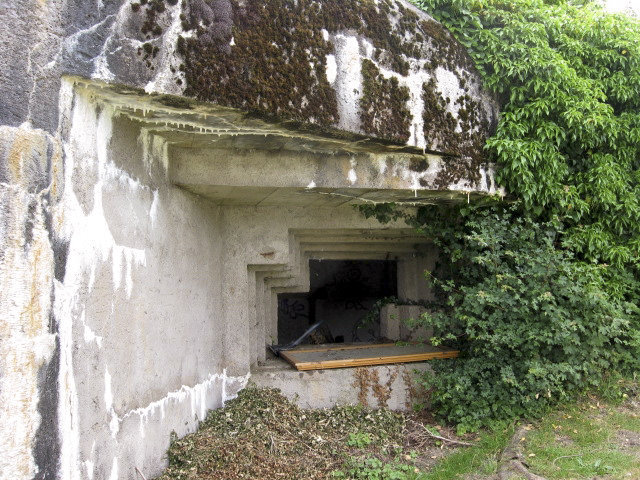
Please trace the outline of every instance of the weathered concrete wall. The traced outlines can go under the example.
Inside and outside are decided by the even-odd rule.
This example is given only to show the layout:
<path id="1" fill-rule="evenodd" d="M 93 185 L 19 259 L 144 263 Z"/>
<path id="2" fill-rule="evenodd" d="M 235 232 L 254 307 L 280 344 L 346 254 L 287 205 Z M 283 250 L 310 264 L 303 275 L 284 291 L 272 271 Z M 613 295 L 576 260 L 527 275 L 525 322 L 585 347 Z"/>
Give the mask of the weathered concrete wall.
<path id="1" fill-rule="evenodd" d="M 65 189 L 61 200 L 53 209 L 54 230 L 68 245 L 65 278 L 55 284 L 55 313 L 61 326 L 60 423 L 69 429 L 60 433 L 62 446 L 61 467 L 62 477 L 132 478 L 137 467 L 146 475 L 159 473 L 171 430 L 181 435 L 194 429 L 209 408 L 218 407 L 247 380 L 226 375 L 219 332 L 223 318 L 214 314 L 221 309 L 220 267 L 222 251 L 222 239 L 218 220 L 219 209 L 167 183 L 167 145 L 160 139 L 146 135 L 125 119 L 116 118 L 110 108 L 66 90 L 63 115 L 70 121 L 63 134 L 65 154 Z"/>
<path id="2" fill-rule="evenodd" d="M 116 117 L 111 109 L 73 91 L 71 84 L 63 84 L 60 141 L 37 129 L 3 127 L 1 155 L 1 302 L 0 409 L 2 478 L 135 478 L 135 467 L 146 475 L 159 473 L 172 430 L 179 434 L 193 431 L 208 409 L 217 407 L 246 383 L 246 377 L 230 377 L 224 369 L 220 331 L 222 238 L 218 208 L 168 183 L 167 145 L 161 139 L 147 135 L 126 119 Z"/>
<path id="3" fill-rule="evenodd" d="M 52 313 L 52 293 L 55 271 L 54 256 L 57 252 L 48 227 L 51 221 L 48 205 L 57 200 L 62 188 L 60 172 L 61 164 L 61 149 L 51 136 L 42 131 L 25 128 L 0 127 L 0 452 L 0 476 L 4 479 L 30 477 L 36 472 L 36 463 L 43 464 L 48 456 L 56 456 L 59 451 L 57 428 L 57 382 L 60 345 L 57 336 L 58 324 Z"/>
<path id="4" fill-rule="evenodd" d="M 425 14 L 403 0 L 357 1 L 346 3 L 339 0 L 300 2 L 293 0 L 274 0 L 268 4 L 255 0 L 214 0 L 133 2 L 122 0 L 83 2 L 13 0 L 0 6 L 4 28 L 0 58 L 0 83 L 6 89 L 0 104 L 0 123 L 16 126 L 26 121 L 53 133 L 58 123 L 57 98 L 61 75 L 70 74 L 143 88 L 148 92 L 183 94 L 222 105 L 244 109 L 275 119 L 362 134 L 458 157 L 457 167 L 450 169 L 442 184 L 474 176 L 484 160 L 482 144 L 497 121 L 497 110 L 492 98 L 481 89 L 479 78 L 468 55 L 447 31 Z"/>
<path id="5" fill-rule="evenodd" d="M 380 233 L 380 224 L 374 219 L 366 219 L 349 204 L 338 207 L 227 207 L 222 210 L 221 220 L 225 233 L 225 260 L 222 267 L 223 299 L 223 317 L 235 319 L 224 324 L 225 340 L 225 365 L 232 374 L 239 375 L 249 370 L 252 364 L 265 359 L 266 352 L 264 346 L 276 342 L 277 334 L 277 293 L 281 291 L 309 291 L 309 269 L 308 261 L 312 254 L 305 251 L 300 239 L 296 239 L 296 231 L 316 231 L 315 235 L 329 239 L 343 233 L 338 229 L 347 227 L 361 236 L 368 231 Z M 395 258 L 395 251 L 399 245 L 391 243 L 397 238 L 392 237 L 374 248 L 358 245 L 349 252 L 342 244 L 337 251 L 321 245 L 318 249 L 308 249 L 318 258 L 382 259 L 386 257 Z M 407 227 L 399 222 L 391 225 L 390 228 Z"/>
<path id="6" fill-rule="evenodd" d="M 282 359 L 272 358 L 252 370 L 251 382 L 259 387 L 279 388 L 285 396 L 302 408 L 330 408 L 336 405 L 362 405 L 366 407 L 410 411 L 416 403 L 424 405 L 428 400 L 424 389 L 417 380 L 416 376 L 430 369 L 428 362 L 349 368 L 303 371 L 297 371 Z"/>
<path id="7" fill-rule="evenodd" d="M 194 429 L 208 408 L 217 407 L 246 383 L 251 365 L 265 359 L 265 345 L 273 331 L 276 292 L 308 289 L 308 258 L 385 258 L 400 253 L 405 271 L 415 250 L 392 229 L 405 226 L 393 223 L 385 232 L 375 220 L 366 219 L 350 206 L 220 207 L 170 184 L 171 149 L 163 137 L 152 134 L 87 91 L 64 81 L 62 91 L 60 140 L 27 127 L 6 129 L 7 146 L 3 155 L 3 226 L 12 242 L 3 245 L 7 286 L 2 305 L 16 304 L 7 319 L 13 330 L 1 338 L 12 348 L 23 340 L 20 333 L 27 318 L 33 323 L 33 292 L 43 298 L 37 305 L 39 328 L 24 353 L 36 357 L 31 371 L 24 371 L 22 357 L 1 372 L 12 402 L 31 404 L 31 410 L 7 411 L 3 428 L 26 421 L 32 428 L 13 443 L 18 446 L 10 461 L 23 470 L 11 478 L 135 478 L 136 467 L 147 476 L 161 469 L 171 430 L 181 435 Z M 419 294 L 413 283 L 402 290 Z M 318 242 L 338 242 L 337 250 Z M 34 257 L 35 238 L 41 255 Z"/>

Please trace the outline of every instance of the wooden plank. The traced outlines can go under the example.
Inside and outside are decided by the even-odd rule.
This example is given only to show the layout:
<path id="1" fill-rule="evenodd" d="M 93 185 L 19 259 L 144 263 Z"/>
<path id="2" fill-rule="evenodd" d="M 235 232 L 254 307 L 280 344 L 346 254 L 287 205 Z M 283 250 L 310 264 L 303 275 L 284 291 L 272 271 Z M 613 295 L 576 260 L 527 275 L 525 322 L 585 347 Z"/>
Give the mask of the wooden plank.
<path id="1" fill-rule="evenodd" d="M 402 356 L 377 357 L 358 359 L 337 360 L 320 362 L 300 362 L 292 364 L 300 371 L 337 368 L 343 368 L 363 366 L 404 363 L 424 361 L 436 358 L 452 358 L 458 355 L 436 354 L 426 354 L 422 355 Z"/>
<path id="2" fill-rule="evenodd" d="M 369 344 L 367 345 L 353 345 L 336 347 L 306 348 L 299 347 L 295 349 L 281 352 L 281 356 L 298 370 L 309 370 L 352 367 L 423 361 L 438 358 L 454 358 L 458 356 L 459 351 L 445 347 L 435 347 L 428 345 L 420 345 L 416 344 L 403 346 L 394 344 Z"/>

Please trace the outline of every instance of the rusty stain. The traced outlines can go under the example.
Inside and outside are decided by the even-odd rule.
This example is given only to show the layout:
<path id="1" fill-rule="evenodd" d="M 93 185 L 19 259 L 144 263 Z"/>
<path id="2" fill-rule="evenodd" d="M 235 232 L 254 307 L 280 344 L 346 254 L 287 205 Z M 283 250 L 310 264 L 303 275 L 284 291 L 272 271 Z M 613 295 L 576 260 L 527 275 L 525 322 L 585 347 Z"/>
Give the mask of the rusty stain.
<path id="1" fill-rule="evenodd" d="M 6 158 L 9 172 L 9 182 L 17 187 L 16 202 L 11 202 L 7 217 L 7 247 L 1 273 L 20 289 L 1 292 L 2 308 L 9 310 L 7 317 L 0 322 L 0 333 L 9 348 L 2 350 L 1 363 L 6 364 L 5 384 L 8 388 L 0 394 L 10 416 L 9 421 L 22 423 L 23 428 L 9 433 L 2 446 L 10 446 L 9 456 L 14 458 L 11 474 L 12 478 L 32 477 L 35 473 L 32 455 L 32 442 L 40 420 L 34 401 L 38 396 L 38 371 L 52 352 L 48 330 L 48 316 L 53 268 L 52 251 L 44 221 L 40 195 L 31 191 L 34 180 L 38 186 L 47 157 L 47 145 L 50 137 L 43 132 L 15 129 L 8 135 L 13 137 Z M 26 223 L 33 222 L 31 239 L 27 245 L 22 234 Z M 35 200 L 37 207 L 31 216 L 28 210 Z M 55 153 L 60 159 L 60 151 L 57 147 Z"/>
<path id="2" fill-rule="evenodd" d="M 28 312 L 24 312 L 28 315 L 28 324 L 30 328 L 28 333 L 30 337 L 36 336 L 39 329 L 38 318 L 40 315 L 40 308 L 38 300 L 38 267 L 40 259 L 40 249 L 37 248 L 31 262 L 33 266 L 33 271 L 30 288 L 31 292 L 29 305 L 25 307 Z"/>
<path id="3" fill-rule="evenodd" d="M 10 171 L 12 177 L 10 181 L 14 183 L 20 184 L 22 183 L 23 161 L 23 153 L 31 143 L 23 134 L 22 132 L 18 132 L 12 143 L 8 156 L 8 162 Z"/>
<path id="4" fill-rule="evenodd" d="M 29 178 L 25 178 L 29 171 L 31 166 L 27 163 L 32 161 L 36 164 L 38 168 L 42 168 L 46 163 L 47 159 L 47 140 L 45 136 L 37 131 L 26 131 L 19 128 L 16 132 L 7 155 L 7 160 L 11 178 L 9 183 L 21 184 L 28 183 Z M 56 145 L 54 156 L 54 160 L 59 161 L 61 156 L 59 147 Z"/>
<path id="5" fill-rule="evenodd" d="M 365 367 L 359 367 L 355 369 L 354 376 L 354 381 L 351 385 L 358 390 L 358 400 L 361 405 L 369 408 L 368 395 L 369 388 L 376 400 L 379 408 L 388 408 L 388 402 L 391 396 L 393 390 L 392 386 L 399 374 L 402 367 L 396 366 L 387 368 L 389 375 L 387 381 L 383 383 L 380 378 L 378 369 Z M 406 384 L 407 379 L 403 373 L 403 378 Z M 406 373 L 406 370 L 402 370 Z"/>
<path id="6" fill-rule="evenodd" d="M 270 252 L 260 253 L 261 256 L 265 258 L 273 258 L 275 254 L 275 252 L 273 251 Z"/>
<path id="7" fill-rule="evenodd" d="M 50 191 L 51 192 L 51 196 L 54 201 L 58 199 L 58 197 L 62 195 L 63 187 L 64 189 L 63 171 L 61 172 L 60 170 L 64 170 L 62 159 L 61 151 L 58 144 L 56 143 L 53 155 L 52 156 L 52 175 Z"/>
<path id="8" fill-rule="evenodd" d="M 358 389 L 358 400 L 359 404 L 365 407 L 368 407 L 367 391 L 370 384 L 369 372 L 367 368 L 363 367 L 357 367 L 354 372 L 354 381 L 352 385 L 354 388 Z"/>
<path id="9" fill-rule="evenodd" d="M 404 383 L 406 388 L 406 395 L 405 407 L 407 410 L 411 410 L 413 406 L 414 402 L 419 396 L 419 394 L 415 384 L 409 372 L 405 369 L 402 374 Z"/>

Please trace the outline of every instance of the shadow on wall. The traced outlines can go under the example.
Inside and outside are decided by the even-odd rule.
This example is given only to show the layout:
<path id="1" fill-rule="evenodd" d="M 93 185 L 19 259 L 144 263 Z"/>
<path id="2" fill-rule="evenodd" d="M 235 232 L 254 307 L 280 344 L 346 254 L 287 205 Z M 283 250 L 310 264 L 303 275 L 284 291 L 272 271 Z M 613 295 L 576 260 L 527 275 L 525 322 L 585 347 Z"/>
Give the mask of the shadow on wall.
<path id="1" fill-rule="evenodd" d="M 306 293 L 283 293 L 278 295 L 278 344 L 286 344 L 300 337 L 309 326 L 319 321 L 324 321 L 323 325 L 306 339 L 302 344 L 317 344 L 350 342 L 377 341 L 380 337 L 380 324 L 366 322 L 368 315 L 377 299 L 384 297 L 397 296 L 397 262 L 393 260 L 310 260 L 310 291 Z"/>

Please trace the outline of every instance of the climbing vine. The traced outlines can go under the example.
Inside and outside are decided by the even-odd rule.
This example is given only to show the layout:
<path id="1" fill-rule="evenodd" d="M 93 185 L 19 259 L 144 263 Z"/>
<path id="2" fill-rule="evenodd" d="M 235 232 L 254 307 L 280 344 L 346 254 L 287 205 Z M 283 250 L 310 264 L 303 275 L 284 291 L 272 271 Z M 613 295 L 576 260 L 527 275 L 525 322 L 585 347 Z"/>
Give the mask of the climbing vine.
<path id="1" fill-rule="evenodd" d="M 637 299 L 618 294 L 606 284 L 621 282 L 620 272 L 605 265 L 577 260 L 572 252 L 557 245 L 564 228 L 557 218 L 547 222 L 540 222 L 522 214 L 519 204 L 509 206 L 473 207 L 453 210 L 459 220 L 456 225 L 444 211 L 435 212 L 425 209 L 421 214 L 430 217 L 430 223 L 422 228 L 434 238 L 445 259 L 436 271 L 427 273 L 439 298 L 439 307 L 421 318 L 422 323 L 434 329 L 433 343 L 443 343 L 457 348 L 461 351 L 459 359 L 438 361 L 434 366 L 436 375 L 423 381 L 434 390 L 432 402 L 441 416 L 465 429 L 475 429 L 498 420 L 541 414 L 548 407 L 588 388 L 601 388 L 604 379 L 626 371 L 636 371 L 640 365 L 640 318 Z M 629 287 L 635 280 L 627 279 Z"/>
<path id="2" fill-rule="evenodd" d="M 598 3 L 559 0 L 416 0 L 417 4 L 445 25 L 466 46 L 487 86 L 500 98 L 501 116 L 497 132 L 487 143 L 486 147 L 494 161 L 499 165 L 498 180 L 511 193 L 521 199 L 526 212 L 548 218 L 558 214 L 566 227 L 563 243 L 586 259 L 616 265 L 638 264 L 640 251 L 640 21 L 630 16 L 607 14 Z"/>

